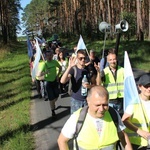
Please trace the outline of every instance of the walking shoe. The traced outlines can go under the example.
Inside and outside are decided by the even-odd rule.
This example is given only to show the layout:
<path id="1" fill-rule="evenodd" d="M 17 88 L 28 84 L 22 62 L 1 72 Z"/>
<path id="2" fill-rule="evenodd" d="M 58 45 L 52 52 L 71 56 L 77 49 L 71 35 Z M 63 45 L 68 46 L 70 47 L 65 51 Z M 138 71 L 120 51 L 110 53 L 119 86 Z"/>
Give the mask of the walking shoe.
<path id="1" fill-rule="evenodd" d="M 52 110 L 52 117 L 55 118 L 56 118 L 56 115 L 55 110 Z"/>
<path id="2" fill-rule="evenodd" d="M 41 93 L 40 95 L 39 93 L 38 98 L 40 98 L 41 100 L 42 96 Z"/>
<path id="3" fill-rule="evenodd" d="M 48 101 L 48 97 L 47 99 L 46 97 L 44 101 Z"/>

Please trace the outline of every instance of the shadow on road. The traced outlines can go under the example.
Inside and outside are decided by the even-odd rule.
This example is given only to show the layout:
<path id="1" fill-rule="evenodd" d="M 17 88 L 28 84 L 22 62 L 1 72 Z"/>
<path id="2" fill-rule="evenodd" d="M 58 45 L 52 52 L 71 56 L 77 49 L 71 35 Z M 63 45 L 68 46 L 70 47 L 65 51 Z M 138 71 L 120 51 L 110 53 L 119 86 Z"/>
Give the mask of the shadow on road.
<path id="1" fill-rule="evenodd" d="M 45 128 L 45 126 L 50 125 L 52 123 L 53 123 L 58 120 L 70 114 L 70 107 L 68 106 L 58 106 L 56 109 L 64 108 L 62 109 L 66 108 L 67 109 L 57 114 L 57 118 L 54 118 L 50 117 L 41 121 L 38 122 L 32 125 L 31 126 L 31 131 L 35 131 Z"/>

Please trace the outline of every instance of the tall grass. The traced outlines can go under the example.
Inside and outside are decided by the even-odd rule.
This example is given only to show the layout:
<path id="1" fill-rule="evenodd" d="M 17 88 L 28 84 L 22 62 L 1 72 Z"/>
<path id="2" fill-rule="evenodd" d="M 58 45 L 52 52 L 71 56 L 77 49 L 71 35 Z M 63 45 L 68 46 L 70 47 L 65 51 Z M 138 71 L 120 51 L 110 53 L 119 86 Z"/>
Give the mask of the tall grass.
<path id="1" fill-rule="evenodd" d="M 33 149 L 33 137 L 31 132 L 30 131 L 30 110 L 31 80 L 29 74 L 29 69 L 27 53 L 27 49 L 25 45 L 17 43 L 16 45 L 12 45 L 10 50 L 3 55 L 0 59 L 0 113 L 0 150 L 4 149 L 7 150 L 27 150 Z"/>

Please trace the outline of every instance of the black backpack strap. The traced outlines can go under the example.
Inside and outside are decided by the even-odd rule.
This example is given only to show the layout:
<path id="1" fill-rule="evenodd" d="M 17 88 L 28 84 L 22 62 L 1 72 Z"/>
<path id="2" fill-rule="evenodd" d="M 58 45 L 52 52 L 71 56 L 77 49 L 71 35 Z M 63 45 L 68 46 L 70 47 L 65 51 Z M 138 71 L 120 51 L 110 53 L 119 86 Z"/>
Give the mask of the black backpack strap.
<path id="1" fill-rule="evenodd" d="M 113 110 L 115 109 L 110 106 L 109 107 L 109 110 L 108 110 L 111 116 L 114 123 L 116 127 L 117 129 L 118 127 L 118 116 L 115 110 Z"/>
<path id="2" fill-rule="evenodd" d="M 76 126 L 76 131 L 74 135 L 76 150 L 80 149 L 78 147 L 77 139 L 78 135 L 81 130 L 84 123 L 84 121 L 86 117 L 88 109 L 88 106 L 86 106 L 82 108 L 80 112 L 78 120 Z"/>
<path id="3" fill-rule="evenodd" d="M 113 109 L 110 105 L 109 108 L 109 110 L 108 110 L 116 127 L 117 129 L 118 127 L 119 122 L 117 113 L 114 109 L 114 107 Z M 122 149 L 119 139 L 116 144 L 116 150 L 118 150 L 119 147 L 119 150 L 121 150 Z"/>

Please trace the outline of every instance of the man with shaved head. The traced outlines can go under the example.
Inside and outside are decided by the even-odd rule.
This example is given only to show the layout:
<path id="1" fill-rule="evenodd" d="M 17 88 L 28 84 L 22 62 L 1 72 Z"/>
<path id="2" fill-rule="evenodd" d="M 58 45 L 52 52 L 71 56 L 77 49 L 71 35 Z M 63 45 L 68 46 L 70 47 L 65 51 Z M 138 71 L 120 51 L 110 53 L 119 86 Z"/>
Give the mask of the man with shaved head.
<path id="1" fill-rule="evenodd" d="M 108 91 L 102 86 L 94 86 L 89 90 L 87 98 L 88 108 L 88 110 L 82 127 L 77 137 L 77 142 L 79 150 L 114 150 L 115 148 L 116 142 L 120 139 L 121 142 L 125 150 L 132 150 L 132 148 L 129 140 L 127 135 L 124 131 L 125 127 L 121 120 L 121 119 L 118 113 L 116 114 L 118 118 L 118 123 L 117 128 L 115 125 L 108 110 L 109 108 L 109 104 L 108 106 L 109 100 Z M 62 130 L 58 139 L 58 143 L 60 150 L 67 150 L 69 149 L 68 145 L 68 141 L 73 138 L 76 131 L 76 126 L 77 122 L 81 109 L 79 109 L 71 115 L 69 119 L 67 121 L 62 129 Z M 74 144 L 74 149 L 76 148 Z"/>

